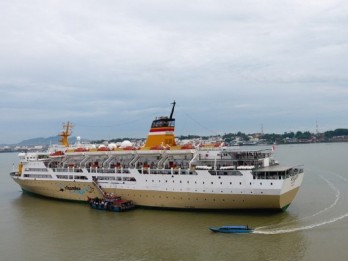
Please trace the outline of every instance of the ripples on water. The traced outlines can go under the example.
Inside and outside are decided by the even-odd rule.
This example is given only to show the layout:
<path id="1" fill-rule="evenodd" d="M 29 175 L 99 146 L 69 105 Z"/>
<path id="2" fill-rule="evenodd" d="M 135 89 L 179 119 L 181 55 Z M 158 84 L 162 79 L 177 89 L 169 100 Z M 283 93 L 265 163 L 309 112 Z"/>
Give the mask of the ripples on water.
<path id="1" fill-rule="evenodd" d="M 17 163 L 17 154 L 0 154 L 1 177 L 0 182 L 0 246 L 1 260 L 216 260 L 346 260 L 348 256 L 346 244 L 348 237 L 348 177 L 345 164 L 348 144 L 315 144 L 278 146 L 275 153 L 277 160 L 286 165 L 305 164 L 305 179 L 297 196 L 286 212 L 248 211 L 209 212 L 139 209 L 124 213 L 112 213 L 93 210 L 85 204 L 81 204 L 55 200 L 50 200 L 22 193 L 19 188 L 10 178 L 8 173 L 12 168 L 12 163 Z M 244 224 L 256 228 L 255 233 L 246 235 L 228 234 L 216 234 L 209 231 L 208 226 L 232 225 L 230 224 Z"/>

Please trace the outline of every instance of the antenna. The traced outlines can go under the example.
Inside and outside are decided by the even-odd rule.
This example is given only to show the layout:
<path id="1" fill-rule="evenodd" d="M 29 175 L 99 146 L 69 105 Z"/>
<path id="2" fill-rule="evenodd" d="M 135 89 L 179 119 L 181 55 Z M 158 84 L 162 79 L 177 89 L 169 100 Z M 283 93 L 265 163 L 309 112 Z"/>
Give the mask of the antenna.
<path id="1" fill-rule="evenodd" d="M 319 134 L 319 130 L 318 121 L 316 121 L 316 134 L 318 135 Z"/>
<path id="2" fill-rule="evenodd" d="M 265 134 L 264 133 L 263 124 L 261 124 L 261 135 Z"/>
<path id="3" fill-rule="evenodd" d="M 176 104 L 175 99 L 173 103 L 170 104 L 173 104 L 172 111 L 171 109 L 170 119 L 174 118 L 173 117 L 174 109 Z"/>

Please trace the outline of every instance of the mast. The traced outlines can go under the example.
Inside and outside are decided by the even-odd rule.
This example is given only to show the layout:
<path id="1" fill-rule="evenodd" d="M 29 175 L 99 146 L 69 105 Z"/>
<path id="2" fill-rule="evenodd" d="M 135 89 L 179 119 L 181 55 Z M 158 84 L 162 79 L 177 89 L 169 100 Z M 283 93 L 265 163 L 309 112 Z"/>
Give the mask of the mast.
<path id="1" fill-rule="evenodd" d="M 68 141 L 68 137 L 72 134 L 72 124 L 68 121 L 65 125 L 63 122 L 63 130 L 62 132 L 58 134 L 61 138 L 60 140 L 59 140 L 62 145 L 66 147 L 70 146 L 69 145 Z"/>
<path id="2" fill-rule="evenodd" d="M 171 112 L 169 120 L 170 119 L 174 118 L 173 117 L 174 109 L 176 104 L 175 99 L 173 103 L 170 104 L 174 104 L 173 105 Z"/>

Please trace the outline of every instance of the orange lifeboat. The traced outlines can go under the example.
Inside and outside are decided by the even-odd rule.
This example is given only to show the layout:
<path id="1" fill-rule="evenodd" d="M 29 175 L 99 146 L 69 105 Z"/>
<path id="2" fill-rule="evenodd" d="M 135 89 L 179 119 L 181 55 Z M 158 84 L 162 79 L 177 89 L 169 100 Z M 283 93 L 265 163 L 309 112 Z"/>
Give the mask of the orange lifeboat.
<path id="1" fill-rule="evenodd" d="M 88 149 L 84 148 L 79 147 L 81 148 L 77 148 L 73 151 L 76 152 L 84 152 L 88 151 Z"/>
<path id="2" fill-rule="evenodd" d="M 54 157 L 55 156 L 63 156 L 64 154 L 64 152 L 62 151 L 56 151 L 52 153 L 49 155 Z"/>
<path id="3" fill-rule="evenodd" d="M 106 147 L 101 147 L 97 149 L 99 150 L 97 151 L 108 151 L 110 150 Z"/>
<path id="4" fill-rule="evenodd" d="M 194 149 L 194 146 L 191 144 L 183 144 L 185 145 L 181 146 L 181 149 Z"/>

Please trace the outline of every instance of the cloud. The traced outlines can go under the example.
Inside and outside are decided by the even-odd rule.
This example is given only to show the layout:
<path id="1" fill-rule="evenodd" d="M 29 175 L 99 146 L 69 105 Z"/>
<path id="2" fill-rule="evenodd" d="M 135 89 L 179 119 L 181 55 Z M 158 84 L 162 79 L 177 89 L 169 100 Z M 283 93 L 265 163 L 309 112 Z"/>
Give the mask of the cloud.
<path id="1" fill-rule="evenodd" d="M 344 122 L 340 117 L 348 112 L 345 100 L 347 96 L 347 49 L 348 37 L 346 33 L 348 4 L 341 0 L 299 1 L 281 1 L 269 0 L 260 2 L 250 1 L 159 1 L 155 0 L 131 2 L 82 0 L 78 1 L 54 0 L 49 1 L 37 0 L 26 2 L 14 0 L 0 2 L 0 38 L 0 93 L 2 100 L 0 107 L 0 120 L 14 127 L 24 122 L 27 126 L 22 133 L 9 130 L 0 139 L 15 141 L 37 135 L 37 125 L 45 125 L 50 135 L 62 121 L 73 120 L 83 135 L 98 138 L 129 135 L 144 136 L 153 117 L 159 114 L 169 114 L 171 100 L 177 99 L 177 131 L 184 133 L 236 130 L 254 131 L 259 129 L 260 122 L 267 122 L 269 129 L 296 128 L 296 124 L 310 127 L 318 115 L 333 128 Z M 95 130 L 97 125 L 107 126 L 99 132 Z M 46 131 L 40 130 L 42 137 Z"/>

